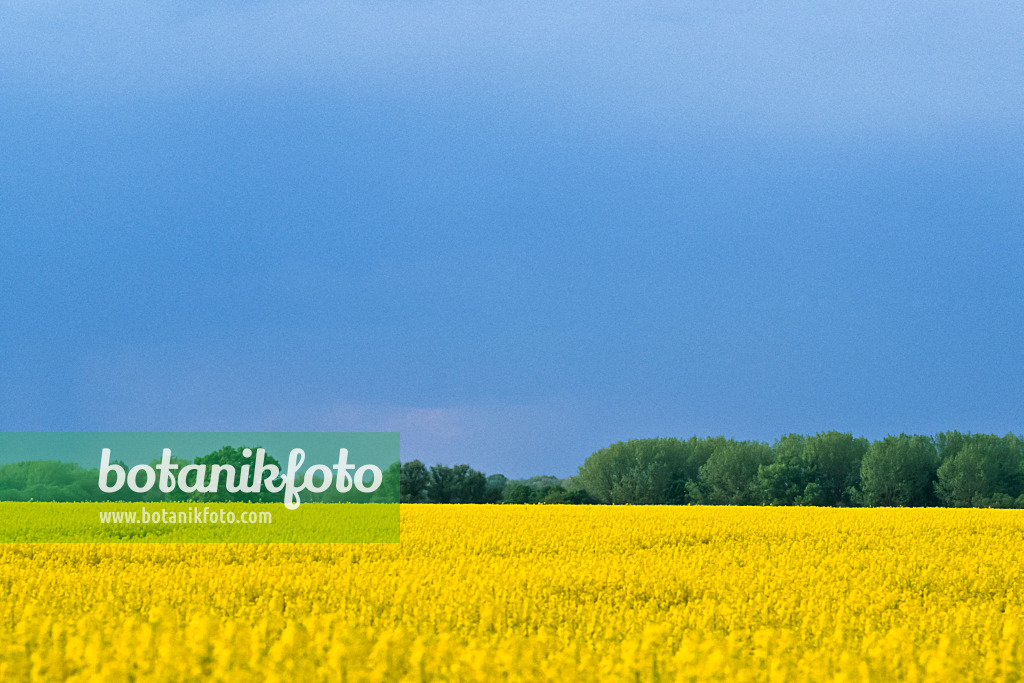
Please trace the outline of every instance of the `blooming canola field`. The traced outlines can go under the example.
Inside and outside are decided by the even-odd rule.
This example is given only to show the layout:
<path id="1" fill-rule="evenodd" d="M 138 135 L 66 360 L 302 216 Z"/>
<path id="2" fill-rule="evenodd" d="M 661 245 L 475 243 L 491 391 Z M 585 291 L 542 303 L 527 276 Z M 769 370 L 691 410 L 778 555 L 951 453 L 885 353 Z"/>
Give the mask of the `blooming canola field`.
<path id="1" fill-rule="evenodd" d="M 762 507 L 477 506 L 404 505 L 400 544 L 0 544 L 0 681 L 503 681 L 1020 681 L 1024 665 L 1024 517 L 1012 510 L 770 508 Z"/>

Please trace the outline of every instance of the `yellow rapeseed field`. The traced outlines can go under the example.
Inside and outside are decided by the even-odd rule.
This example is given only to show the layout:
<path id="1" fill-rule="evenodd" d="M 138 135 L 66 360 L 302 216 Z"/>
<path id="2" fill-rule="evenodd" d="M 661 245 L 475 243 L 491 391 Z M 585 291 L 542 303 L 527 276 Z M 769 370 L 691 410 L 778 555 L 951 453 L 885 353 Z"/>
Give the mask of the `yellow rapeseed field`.
<path id="1" fill-rule="evenodd" d="M 0 680 L 149 681 L 827 681 L 1019 681 L 1024 667 L 1024 516 L 1014 511 L 930 509 L 852 509 L 687 507 L 442 506 L 403 506 L 401 545 L 0 545 Z"/>

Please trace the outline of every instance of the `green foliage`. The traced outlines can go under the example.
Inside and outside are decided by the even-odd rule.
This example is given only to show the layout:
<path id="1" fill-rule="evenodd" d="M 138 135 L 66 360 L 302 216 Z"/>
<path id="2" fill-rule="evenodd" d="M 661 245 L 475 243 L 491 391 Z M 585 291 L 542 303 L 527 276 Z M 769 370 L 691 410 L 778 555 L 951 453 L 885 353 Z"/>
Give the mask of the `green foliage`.
<path id="1" fill-rule="evenodd" d="M 825 492 L 821 485 L 816 482 L 810 482 L 805 487 L 803 493 L 794 500 L 794 504 L 805 506 L 822 506 L 826 505 L 826 497 Z"/>
<path id="2" fill-rule="evenodd" d="M 566 504 L 568 493 L 562 486 L 558 485 L 545 488 L 538 492 L 539 496 L 538 504 Z"/>
<path id="3" fill-rule="evenodd" d="M 426 501 L 427 489 L 430 479 L 430 474 L 426 466 L 420 460 L 413 460 L 401 464 L 400 483 L 400 489 L 401 503 L 417 503 Z"/>
<path id="4" fill-rule="evenodd" d="M 499 495 L 505 488 L 509 482 L 508 478 L 502 474 L 493 474 L 486 477 L 488 490 L 495 490 L 499 492 Z"/>
<path id="5" fill-rule="evenodd" d="M 465 503 L 488 503 L 486 475 L 464 464 L 459 464 L 452 469 L 456 472 L 457 485 L 456 492 L 456 502 Z"/>
<path id="6" fill-rule="evenodd" d="M 499 474 L 494 474 L 486 477 L 485 499 L 484 502 L 491 503 L 498 503 L 502 502 L 505 489 L 508 485 L 509 481 L 505 475 Z"/>
<path id="7" fill-rule="evenodd" d="M 872 443 L 862 461 L 861 474 L 861 484 L 865 504 L 872 506 L 902 507 L 928 505 L 934 501 L 933 486 L 938 466 L 938 453 L 934 441 L 926 436 L 900 434 Z"/>
<path id="8" fill-rule="evenodd" d="M 564 504 L 581 505 L 597 504 L 597 503 L 589 494 L 586 490 L 583 489 L 569 490 L 565 495 Z"/>
<path id="9" fill-rule="evenodd" d="M 527 479 L 515 480 L 515 483 L 523 483 L 538 491 L 550 487 L 558 486 L 562 485 L 562 480 L 557 477 L 549 475 L 537 475 Z"/>
<path id="10" fill-rule="evenodd" d="M 504 491 L 504 502 L 511 504 L 526 504 L 536 502 L 535 498 L 538 492 L 528 485 L 519 483 L 508 486 Z"/>
<path id="11" fill-rule="evenodd" d="M 579 469 L 578 482 L 594 499 L 602 503 L 623 504 L 663 504 L 679 497 L 680 482 L 696 476 L 703 459 L 696 438 L 686 442 L 671 438 L 639 439 L 613 444 L 592 454 Z M 669 484 L 674 481 L 675 485 L 670 491 Z"/>
<path id="12" fill-rule="evenodd" d="M 776 461 L 766 464 L 761 464 L 758 468 L 755 486 L 758 498 L 763 504 L 772 505 L 793 505 L 802 494 L 808 484 L 809 473 L 804 460 L 799 454 L 788 452 L 776 452 Z"/>
<path id="13" fill-rule="evenodd" d="M 193 460 L 171 457 L 169 462 L 179 468 L 173 472 L 176 478 L 182 467 L 192 465 L 204 467 L 203 481 L 208 484 L 213 480 L 215 466 L 217 470 L 218 491 L 184 493 L 176 488 L 168 493 L 161 491 L 159 483 L 160 472 L 156 471 L 154 486 L 144 493 L 133 492 L 126 485 L 114 493 L 104 493 L 99 488 L 99 472 L 97 468 L 86 469 L 76 464 L 53 461 L 24 461 L 0 466 L 0 500 L 15 501 L 94 502 L 232 502 L 275 503 L 281 500 L 281 494 L 263 490 L 259 493 L 233 492 L 227 490 L 227 481 L 237 482 L 248 467 L 244 483 L 252 485 L 257 475 L 254 456 L 244 457 L 244 447 L 227 446 Z M 348 500 L 360 502 L 396 502 L 398 498 L 400 470 L 397 462 L 384 471 L 380 487 L 370 495 L 355 493 L 341 494 L 333 487 L 322 493 L 304 491 L 301 495 L 302 502 L 342 502 Z M 281 464 L 269 454 L 264 454 L 264 465 L 281 468 Z M 132 468 L 122 461 L 114 461 L 127 472 Z M 162 461 L 156 458 L 147 464 L 154 468 Z"/>
<path id="14" fill-rule="evenodd" d="M 370 494 L 369 501 L 364 499 L 362 502 L 395 503 L 400 501 L 400 488 L 401 466 L 399 462 L 393 462 L 388 468 L 383 470 L 381 484 L 379 488 Z M 324 502 L 332 502 L 328 498 L 324 498 Z"/>
<path id="15" fill-rule="evenodd" d="M 487 490 L 487 481 L 484 474 L 471 468 L 467 465 L 461 464 L 450 467 L 438 464 L 430 468 L 426 489 L 428 500 L 434 503 L 485 503 L 491 500 Z"/>
<path id="16" fill-rule="evenodd" d="M 966 444 L 970 438 L 970 434 L 963 434 L 955 430 L 939 433 L 934 438 L 940 462 L 945 462 L 957 454 Z"/>
<path id="17" fill-rule="evenodd" d="M 853 503 L 852 493 L 860 481 L 860 472 L 863 456 L 870 444 L 863 438 L 853 438 L 852 434 L 832 431 L 809 437 L 793 434 L 781 438 L 773 445 L 774 461 L 759 468 L 756 487 L 762 503 L 773 505 L 840 505 Z"/>
<path id="18" fill-rule="evenodd" d="M 429 478 L 426 487 L 427 496 L 429 501 L 433 503 L 437 503 L 446 504 L 454 502 L 456 484 L 455 475 L 452 468 L 444 465 L 439 464 L 430 468 L 429 473 Z"/>
<path id="19" fill-rule="evenodd" d="M 977 444 L 969 444 L 964 446 L 955 454 L 942 463 L 937 472 L 936 492 L 941 502 L 952 507 L 968 507 L 981 505 L 991 495 L 994 476 L 993 463 L 983 447 Z"/>
<path id="20" fill-rule="evenodd" d="M 773 445 L 752 441 L 738 442 L 724 437 L 679 439 L 670 438 L 640 439 L 615 443 L 588 456 L 577 475 L 564 480 L 547 474 L 513 481 L 498 473 L 487 476 L 465 464 L 427 467 L 417 459 L 388 467 L 373 501 L 393 501 L 400 495 L 401 502 L 555 504 L 720 504 L 908 506 L 938 504 L 959 507 L 1024 507 L 1024 441 L 1012 434 L 998 436 L 947 431 L 933 437 L 901 434 L 873 442 L 833 430 L 811 436 L 791 434 L 778 438 Z M 115 494 L 104 494 L 98 488 L 98 470 L 54 461 L 21 462 L 0 466 L 0 501 L 251 501 L 277 502 L 279 495 L 264 491 L 261 495 L 228 492 L 224 483 L 250 464 L 248 483 L 256 476 L 251 458 L 244 458 L 241 447 L 227 446 L 193 461 L 171 458 L 178 467 L 193 464 L 206 466 L 206 481 L 211 480 L 213 466 L 235 467 L 235 473 L 221 470 L 217 493 L 163 494 L 157 486 L 142 495 L 125 488 Z M 333 487 L 322 493 L 303 492 L 302 501 L 343 502 L 355 496 L 336 492 Z M 267 454 L 264 462 L 281 467 L 279 462 Z"/>
<path id="21" fill-rule="evenodd" d="M 700 469 L 699 481 L 697 485 L 690 488 L 692 498 L 697 502 L 716 504 L 744 505 L 759 502 L 758 477 L 759 469 L 772 461 L 773 454 L 770 446 L 764 443 L 749 441 L 740 442 L 729 441 L 715 449 L 708 460 Z"/>
<path id="22" fill-rule="evenodd" d="M 949 432 L 935 439 L 946 455 L 938 469 L 935 491 L 939 500 L 945 505 L 955 507 L 1014 507 L 1020 495 L 1024 473 L 1024 451 L 1020 440 L 1011 433 L 1002 438 L 991 435 L 963 435 L 956 432 Z"/>
<path id="23" fill-rule="evenodd" d="M 205 482 L 212 482 L 215 472 L 213 467 L 217 466 L 220 472 L 217 478 L 219 483 L 217 491 L 212 492 L 185 494 L 175 491 L 168 495 L 159 491 L 159 487 L 155 486 L 149 493 L 156 500 L 190 500 L 200 502 L 274 502 L 280 500 L 280 494 L 271 493 L 262 487 L 260 493 L 248 493 L 243 491 L 231 492 L 227 490 L 226 483 L 237 479 L 244 472 L 242 468 L 248 466 L 248 475 L 244 480 L 244 484 L 251 486 L 255 484 L 258 475 L 255 465 L 257 446 L 247 447 L 224 446 L 220 449 L 206 455 L 195 458 L 192 464 L 205 466 Z M 281 463 L 268 454 L 264 454 L 264 464 L 282 469 Z M 180 466 L 189 464 L 187 460 L 174 458 L 173 461 Z M 242 453 L 248 447 L 253 455 L 247 458 Z M 309 500 L 313 497 L 306 492 L 302 500 Z"/>
<path id="24" fill-rule="evenodd" d="M 803 458 L 812 481 L 821 487 L 820 505 L 839 505 L 852 503 L 851 492 L 860 482 L 860 475 L 863 458 L 870 446 L 870 442 L 864 438 L 854 438 L 851 433 L 841 433 L 834 430 L 807 438 L 803 452 Z"/>
<path id="25" fill-rule="evenodd" d="M 69 502 L 106 500 L 107 496 L 98 489 L 98 469 L 86 469 L 76 464 L 49 460 L 18 462 L 0 466 L 0 500 L 15 501 L 30 501 Z"/>

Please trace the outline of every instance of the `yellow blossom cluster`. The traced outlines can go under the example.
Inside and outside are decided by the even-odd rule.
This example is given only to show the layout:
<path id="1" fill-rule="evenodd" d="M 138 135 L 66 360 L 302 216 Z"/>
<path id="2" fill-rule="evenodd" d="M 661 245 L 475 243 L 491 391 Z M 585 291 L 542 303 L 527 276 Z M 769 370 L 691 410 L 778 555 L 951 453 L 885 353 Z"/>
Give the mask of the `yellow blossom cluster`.
<path id="1" fill-rule="evenodd" d="M 1020 681 L 1024 676 L 1024 515 L 1009 510 L 567 506 L 401 506 L 402 542 L 392 544 L 0 544 L 0 681 L 267 681 L 296 682 L 471 681 L 936 681 Z"/>

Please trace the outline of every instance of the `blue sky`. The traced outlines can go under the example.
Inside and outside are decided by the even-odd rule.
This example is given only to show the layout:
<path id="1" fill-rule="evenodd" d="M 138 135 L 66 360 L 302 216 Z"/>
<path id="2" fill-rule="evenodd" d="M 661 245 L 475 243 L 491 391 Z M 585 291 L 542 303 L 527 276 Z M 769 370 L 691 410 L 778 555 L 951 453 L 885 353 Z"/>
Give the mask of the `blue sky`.
<path id="1" fill-rule="evenodd" d="M 1024 50 L 1024 9 L 1013 3 L 687 3 L 631 3 L 277 2 L 77 4 L 16 0 L 0 10 L 0 430 L 401 431 L 403 458 L 472 465 L 489 473 L 569 475 L 595 449 L 632 437 L 718 435 L 771 441 L 783 433 L 837 429 L 875 438 L 903 431 L 1020 432 L 1024 392 Z"/>

